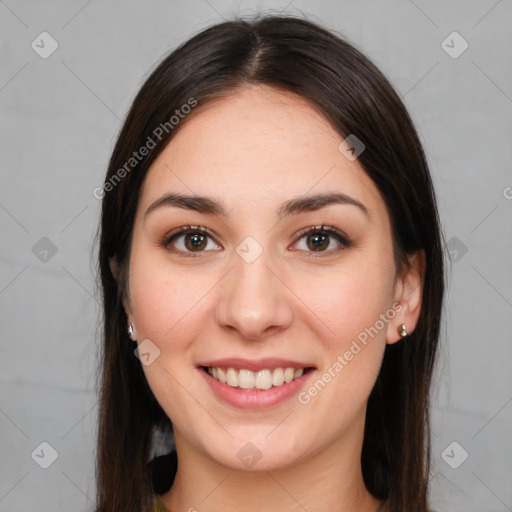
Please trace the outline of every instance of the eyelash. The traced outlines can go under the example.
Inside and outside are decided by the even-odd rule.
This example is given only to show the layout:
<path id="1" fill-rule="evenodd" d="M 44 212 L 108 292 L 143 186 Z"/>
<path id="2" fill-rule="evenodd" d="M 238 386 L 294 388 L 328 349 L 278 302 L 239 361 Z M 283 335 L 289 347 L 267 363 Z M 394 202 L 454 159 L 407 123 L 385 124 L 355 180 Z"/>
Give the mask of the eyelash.
<path id="1" fill-rule="evenodd" d="M 334 238 L 340 243 L 342 247 L 336 250 L 316 251 L 306 251 L 308 257 L 313 258 L 318 258 L 352 247 L 353 244 L 346 235 L 342 233 L 333 226 L 327 226 L 323 224 L 320 226 L 311 226 L 299 232 L 297 241 L 308 235 L 321 233 L 326 234 Z M 173 231 L 165 236 L 161 242 L 161 246 L 171 252 L 179 254 L 185 257 L 198 257 L 202 253 L 208 251 L 199 251 L 195 254 L 192 252 L 179 250 L 171 247 L 171 243 L 182 235 L 199 233 L 210 237 L 215 243 L 219 245 L 214 235 L 207 229 L 201 226 L 192 226 L 188 224 Z"/>

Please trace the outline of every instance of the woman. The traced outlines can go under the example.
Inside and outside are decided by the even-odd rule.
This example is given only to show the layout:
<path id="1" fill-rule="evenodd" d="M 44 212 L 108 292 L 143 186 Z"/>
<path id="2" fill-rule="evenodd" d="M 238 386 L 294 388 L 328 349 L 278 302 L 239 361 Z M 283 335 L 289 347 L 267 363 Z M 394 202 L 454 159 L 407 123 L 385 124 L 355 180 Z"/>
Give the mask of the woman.
<path id="1" fill-rule="evenodd" d="M 429 388 L 436 357 L 444 286 L 442 244 L 434 191 L 423 150 L 406 108 L 381 72 L 362 54 L 342 38 L 309 21 L 282 16 L 223 22 L 201 32 L 166 57 L 141 87 L 120 132 L 101 193 L 103 197 L 99 259 L 104 306 L 104 323 L 97 465 L 98 512 L 137 510 L 268 510 L 426 512 L 430 449 L 429 426 Z"/>

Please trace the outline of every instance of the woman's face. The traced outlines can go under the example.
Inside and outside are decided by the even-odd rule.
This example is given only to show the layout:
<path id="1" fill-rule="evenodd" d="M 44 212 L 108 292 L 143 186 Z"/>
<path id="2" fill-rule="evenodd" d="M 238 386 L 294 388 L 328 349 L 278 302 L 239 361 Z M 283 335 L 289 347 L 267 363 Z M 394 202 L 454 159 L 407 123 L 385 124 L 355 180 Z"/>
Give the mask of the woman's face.
<path id="1" fill-rule="evenodd" d="M 174 425 L 176 441 L 218 464 L 235 469 L 255 468 L 265 470 L 282 468 L 337 446 L 360 454 L 367 399 L 379 372 L 385 346 L 398 340 L 397 325 L 407 323 L 410 332 L 414 326 L 413 314 L 406 305 L 415 284 L 396 277 L 389 216 L 377 188 L 350 154 L 338 149 L 342 140 L 325 119 L 300 98 L 262 86 L 251 86 L 193 113 L 148 171 L 140 195 L 134 228 L 129 273 L 130 302 L 125 304 L 130 321 L 134 324 L 144 371 L 152 391 Z M 160 200 L 170 194 L 195 197 L 184 201 Z M 172 234 L 186 225 L 192 226 L 188 233 Z M 329 194 L 331 200 L 309 199 Z M 202 366 L 215 366 L 211 376 Z M 198 225 L 208 232 L 197 232 Z"/>

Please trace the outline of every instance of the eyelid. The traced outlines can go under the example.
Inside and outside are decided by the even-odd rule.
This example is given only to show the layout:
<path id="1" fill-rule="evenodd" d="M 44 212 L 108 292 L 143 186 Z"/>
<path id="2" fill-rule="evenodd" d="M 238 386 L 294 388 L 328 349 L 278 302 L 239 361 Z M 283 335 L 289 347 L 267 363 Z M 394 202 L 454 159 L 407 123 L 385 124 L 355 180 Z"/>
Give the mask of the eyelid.
<path id="1" fill-rule="evenodd" d="M 216 239 L 216 235 L 211 231 L 209 229 L 199 225 L 193 225 L 187 224 L 175 229 L 168 233 L 164 237 L 164 241 L 170 241 L 174 237 L 181 234 L 185 234 L 190 231 L 195 232 L 200 232 L 209 236 L 218 244 L 218 242 Z"/>
<path id="2" fill-rule="evenodd" d="M 344 233 L 334 226 L 322 224 L 318 226 L 311 226 L 303 229 L 296 234 L 296 237 L 301 238 L 305 235 L 312 233 L 323 232 L 333 235 L 335 235 L 344 240 L 347 244 L 351 243 L 349 237 Z"/>

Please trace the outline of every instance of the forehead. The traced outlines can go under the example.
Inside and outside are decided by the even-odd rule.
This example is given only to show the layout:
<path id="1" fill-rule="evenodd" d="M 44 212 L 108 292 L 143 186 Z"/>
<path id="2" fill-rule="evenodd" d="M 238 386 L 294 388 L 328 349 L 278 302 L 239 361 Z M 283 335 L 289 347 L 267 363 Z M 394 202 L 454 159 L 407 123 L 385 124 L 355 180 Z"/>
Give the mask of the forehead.
<path id="1" fill-rule="evenodd" d="M 230 207 L 250 210 L 274 207 L 289 198 L 310 193 L 326 193 L 337 191 L 353 196 L 365 204 L 369 210 L 377 213 L 385 207 L 378 190 L 357 161 L 349 161 L 338 148 L 344 137 L 339 135 L 321 113 L 299 96 L 264 86 L 250 86 L 211 102 L 202 107 L 197 107 L 149 169 L 142 188 L 140 204 L 142 210 L 162 194 L 172 191 L 189 194 L 210 195 L 221 198 Z"/>

